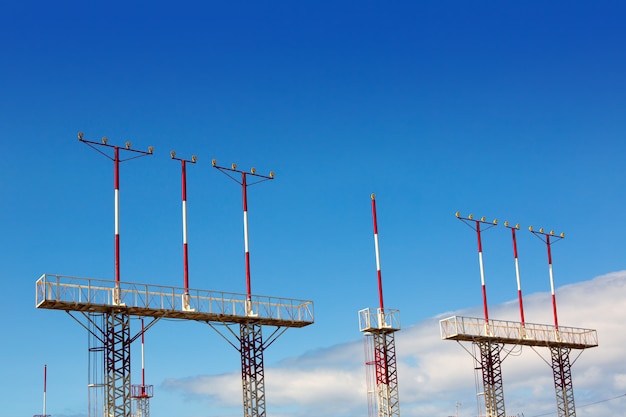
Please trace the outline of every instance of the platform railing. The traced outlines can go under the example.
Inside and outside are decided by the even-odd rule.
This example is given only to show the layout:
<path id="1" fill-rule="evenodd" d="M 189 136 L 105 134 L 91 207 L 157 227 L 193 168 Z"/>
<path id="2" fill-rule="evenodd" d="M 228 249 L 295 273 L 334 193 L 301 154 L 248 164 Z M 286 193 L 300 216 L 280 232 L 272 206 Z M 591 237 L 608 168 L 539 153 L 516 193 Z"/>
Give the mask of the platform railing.
<path id="1" fill-rule="evenodd" d="M 400 330 L 400 315 L 399 310 L 395 309 L 367 308 L 359 311 L 359 326 L 361 332 L 376 330 Z"/>
<path id="2" fill-rule="evenodd" d="M 525 323 L 523 327 L 521 322 L 494 320 L 490 319 L 487 323 L 483 318 L 453 316 L 440 321 L 441 339 L 480 338 L 490 338 L 510 341 L 531 342 L 554 344 L 564 344 L 574 346 L 589 347 L 598 346 L 597 334 L 596 330 L 561 326 L 557 328 L 552 325 Z"/>
<path id="3" fill-rule="evenodd" d="M 117 306 L 139 309 L 173 311 L 189 313 L 195 312 L 221 316 L 231 316 L 242 317 L 246 316 L 287 321 L 313 323 L 313 305 L 311 301 L 255 295 L 248 296 L 243 294 L 193 289 L 188 289 L 189 297 L 183 297 L 185 292 L 184 288 L 125 282 L 120 282 L 117 288 L 114 281 L 47 274 L 43 274 L 36 282 L 36 305 L 39 306 L 46 302 L 55 302 L 74 305 Z M 183 303 L 188 299 L 188 304 Z"/>

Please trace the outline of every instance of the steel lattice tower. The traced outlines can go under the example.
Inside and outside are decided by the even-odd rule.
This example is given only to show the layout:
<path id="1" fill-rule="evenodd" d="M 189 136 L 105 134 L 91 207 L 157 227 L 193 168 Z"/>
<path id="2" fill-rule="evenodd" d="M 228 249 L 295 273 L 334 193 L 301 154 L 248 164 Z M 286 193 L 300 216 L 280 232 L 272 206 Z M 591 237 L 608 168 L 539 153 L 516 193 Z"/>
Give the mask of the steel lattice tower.
<path id="1" fill-rule="evenodd" d="M 486 416 L 490 416 L 505 417 L 504 396 L 501 367 L 501 360 L 500 353 L 503 347 L 503 344 L 486 341 L 474 342 L 478 346 L 480 353 L 480 360 L 484 393 L 484 397 Z"/>
<path id="2" fill-rule="evenodd" d="M 385 309 L 383 300 L 382 281 L 378 237 L 376 210 L 375 194 L 371 194 L 374 237 L 378 284 L 379 301 L 380 307 L 375 310 L 369 308 L 359 311 L 359 321 L 360 331 L 364 333 L 364 339 L 368 400 L 369 417 L 391 417 L 400 415 L 395 340 L 394 333 L 400 329 L 399 314 L 398 310 Z M 370 371 L 370 367 L 374 367 L 374 372 Z"/>
<path id="3" fill-rule="evenodd" d="M 105 351 L 106 359 L 105 367 L 106 373 L 105 381 L 106 391 L 106 401 L 105 412 L 107 416 L 114 417 L 131 417 L 131 410 L 130 349 L 130 316 L 124 312 L 120 311 L 114 311 L 106 315 Z"/>
<path id="4" fill-rule="evenodd" d="M 243 402 L 244 416 L 249 417 L 262 417 L 266 416 L 265 387 L 263 353 L 262 326 L 255 323 L 244 323 L 240 325 L 240 344 Z"/>
<path id="5" fill-rule="evenodd" d="M 575 417 L 576 413 L 574 399 L 574 395 L 571 371 L 571 367 L 569 355 L 571 351 L 571 348 L 551 347 L 551 361 L 554 378 L 557 406 L 558 417 Z"/>

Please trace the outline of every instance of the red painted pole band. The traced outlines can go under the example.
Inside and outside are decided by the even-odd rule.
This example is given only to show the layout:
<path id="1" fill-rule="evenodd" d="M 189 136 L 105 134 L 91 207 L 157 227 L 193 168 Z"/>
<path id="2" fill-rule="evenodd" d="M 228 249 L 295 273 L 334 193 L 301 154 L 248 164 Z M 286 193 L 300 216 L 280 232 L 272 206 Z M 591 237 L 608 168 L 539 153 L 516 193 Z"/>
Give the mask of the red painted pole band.
<path id="1" fill-rule="evenodd" d="M 249 250 L 248 231 L 247 206 L 247 186 L 246 173 L 242 171 L 242 188 L 243 200 L 244 222 L 244 246 L 245 252 L 246 274 L 246 288 L 248 300 L 250 300 L 251 296 L 250 268 Z"/>
<path id="2" fill-rule="evenodd" d="M 475 220 L 477 236 L 478 244 L 479 263 L 481 278 L 482 292 L 483 298 L 484 312 L 485 322 L 488 323 L 488 311 L 487 300 L 486 287 L 484 275 L 484 270 L 482 252 L 482 244 L 481 239 L 480 222 Z"/>
<path id="3" fill-rule="evenodd" d="M 522 327 L 525 327 L 525 323 L 523 307 L 523 301 L 522 296 L 520 275 L 519 268 L 519 264 L 517 247 L 516 240 L 516 232 L 514 227 L 511 228 L 512 233 L 512 237 L 514 253 L 515 266 L 516 270 L 516 274 L 518 293 L 518 299 L 520 311 L 520 315 Z"/>
<path id="4" fill-rule="evenodd" d="M 119 227 L 119 165 L 120 161 L 119 156 L 119 147 L 114 147 L 114 178 L 115 200 L 115 277 L 116 287 L 119 287 L 120 279 L 120 250 Z"/>
<path id="5" fill-rule="evenodd" d="M 183 227 L 183 245 L 184 267 L 184 290 L 185 294 L 188 294 L 189 283 L 188 262 L 187 230 L 186 199 L 187 201 L 186 184 L 186 160 L 181 160 L 182 168 L 182 193 Z"/>
<path id="6" fill-rule="evenodd" d="M 378 288 L 379 302 L 380 307 L 381 311 L 384 311 L 383 291 L 382 284 L 382 279 L 380 261 L 377 221 L 376 206 L 375 196 L 372 194 L 372 208 L 373 224 L 374 232 L 375 250 L 377 269 Z"/>
<path id="7" fill-rule="evenodd" d="M 558 330 L 558 322 L 557 309 L 555 291 L 554 279 L 553 274 L 553 268 L 552 263 L 551 250 L 550 235 L 545 233 L 546 239 L 548 257 L 549 271 L 551 289 L 552 301 L 554 320 L 556 330 Z"/>

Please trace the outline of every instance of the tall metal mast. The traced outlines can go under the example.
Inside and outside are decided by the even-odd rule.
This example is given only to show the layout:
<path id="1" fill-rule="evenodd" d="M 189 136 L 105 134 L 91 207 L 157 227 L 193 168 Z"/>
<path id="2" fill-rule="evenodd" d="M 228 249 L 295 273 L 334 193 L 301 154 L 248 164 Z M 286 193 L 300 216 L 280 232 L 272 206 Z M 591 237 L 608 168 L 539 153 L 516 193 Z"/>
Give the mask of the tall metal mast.
<path id="1" fill-rule="evenodd" d="M 479 348 L 480 354 L 480 359 L 476 358 L 482 372 L 482 377 L 486 417 L 505 417 L 504 393 L 503 390 L 500 353 L 504 345 L 488 339 L 473 341 L 473 343 Z M 477 236 L 479 265 L 481 281 L 484 316 L 484 323 L 485 333 L 489 335 L 490 331 L 485 277 L 483 259 L 481 232 L 497 225 L 497 220 L 487 221 L 484 216 L 479 219 L 475 219 L 471 213 L 468 217 L 462 217 L 458 211 L 456 217 L 475 231 Z M 481 225 L 485 225 L 488 227 L 481 231 Z"/>
<path id="2" fill-rule="evenodd" d="M 188 260 L 187 226 L 187 198 L 186 175 L 186 162 L 195 163 L 197 162 L 197 156 L 193 155 L 190 160 L 180 158 L 176 157 L 176 152 L 171 150 L 170 154 L 171 158 L 181 162 L 182 172 L 182 218 L 183 240 L 184 279 L 184 292 L 182 300 L 182 306 L 184 310 L 192 310 L 189 304 L 189 283 Z"/>
<path id="3" fill-rule="evenodd" d="M 359 311 L 359 320 L 360 330 L 364 335 L 365 358 L 368 395 L 368 408 L 370 417 L 391 417 L 400 415 L 399 404 L 396 351 L 394 333 L 400 329 L 399 310 L 385 309 L 384 305 L 378 234 L 375 194 L 371 194 L 375 252 L 376 260 L 379 303 L 379 308 L 375 310 L 367 308 Z"/>
<path id="4" fill-rule="evenodd" d="M 254 311 L 251 289 L 249 244 L 248 231 L 248 219 L 247 188 L 258 183 L 274 179 L 274 173 L 270 172 L 268 176 L 259 174 L 254 167 L 248 172 L 238 170 L 236 164 L 232 164 L 230 168 L 217 165 L 217 161 L 213 158 L 212 163 L 213 167 L 223 173 L 242 186 L 244 241 L 245 270 L 246 284 L 246 296 L 245 315 L 250 319 L 239 324 L 239 337 L 231 332 L 237 339 L 240 345 L 238 349 L 241 356 L 242 382 L 244 417 L 265 417 L 266 411 L 264 369 L 263 352 L 275 338 L 270 342 L 263 342 L 262 333 L 262 327 L 257 318 L 259 313 Z M 256 181 L 248 184 L 248 176 L 253 177 Z M 232 173 L 241 174 L 240 181 Z"/>
<path id="5" fill-rule="evenodd" d="M 558 415 L 560 417 L 575 417 L 576 415 L 571 367 L 570 356 L 571 348 L 562 346 L 551 346 L 550 349 Z M 555 336 L 558 342 L 561 337 L 559 329 L 552 260 L 551 245 L 565 237 L 564 233 L 556 235 L 554 231 L 546 232 L 541 228 L 537 232 L 531 225 L 528 230 L 536 236 L 546 244 L 551 292 L 552 306 L 555 330 Z"/>
<path id="6" fill-rule="evenodd" d="M 517 244 L 516 235 L 516 231 L 520 229 L 519 223 L 514 226 L 510 226 L 508 221 L 505 221 L 504 225 L 511 230 L 512 234 L 512 240 L 514 256 L 516 275 L 518 298 L 520 313 L 521 326 L 525 328 L 525 322 L 523 306 L 523 302 L 521 284 L 519 263 L 518 256 Z"/>
<path id="7" fill-rule="evenodd" d="M 124 147 L 109 145 L 107 137 L 103 137 L 101 142 L 85 140 L 83 133 L 79 131 L 78 139 L 114 162 L 114 198 L 115 262 L 115 287 L 112 293 L 112 304 L 120 308 L 110 308 L 104 315 L 104 327 L 82 325 L 89 330 L 93 328 L 99 331 L 93 335 L 103 343 L 105 359 L 105 403 L 104 412 L 106 417 L 130 417 L 131 413 L 130 349 L 131 340 L 130 333 L 130 316 L 126 310 L 120 296 L 120 227 L 119 204 L 119 163 L 146 156 L 152 155 L 154 149 L 150 146 L 147 151 L 132 149 L 130 142 L 126 142 Z M 87 318 L 88 324 L 92 324 L 97 320 L 93 313 L 83 313 Z M 120 152 L 125 152 L 132 155 L 125 159 L 120 159 Z M 113 150 L 113 156 L 100 149 Z"/>

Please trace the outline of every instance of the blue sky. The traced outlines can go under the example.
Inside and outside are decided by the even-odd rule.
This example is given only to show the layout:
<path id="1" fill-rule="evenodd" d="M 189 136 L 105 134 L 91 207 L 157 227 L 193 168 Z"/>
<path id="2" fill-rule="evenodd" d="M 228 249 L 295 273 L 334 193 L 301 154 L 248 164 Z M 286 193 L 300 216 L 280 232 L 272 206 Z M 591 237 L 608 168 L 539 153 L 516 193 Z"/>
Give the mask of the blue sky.
<path id="1" fill-rule="evenodd" d="M 350 417 L 367 413 L 366 393 L 357 394 L 366 380 L 360 357 L 351 354 L 353 344 L 361 356 L 357 310 L 378 305 L 369 195 L 376 192 L 386 306 L 400 309 L 404 327 L 422 330 L 438 315 L 482 304 L 474 234 L 453 217 L 456 210 L 522 224 L 518 242 L 524 294 L 541 298 L 549 289 L 545 247 L 524 229 L 531 224 L 567 234 L 553 249 L 555 284 L 585 290 L 594 277 L 624 270 L 622 230 L 626 230 L 623 161 L 626 148 L 625 7 L 619 2 L 405 2 L 181 2 L 174 5 L 163 2 L 24 2 L 0 4 L 0 135 L 5 157 L 0 169 L 3 262 L 0 267 L 4 335 L 0 355 L 5 383 L 0 393 L 0 417 L 40 413 L 42 365 L 49 364 L 48 412 L 59 417 L 86 416 L 87 333 L 63 312 L 34 309 L 34 282 L 43 272 L 113 280 L 113 164 L 76 140 L 78 130 L 94 141 L 106 135 L 114 145 L 130 140 L 136 148 L 156 147 L 154 156 L 121 164 L 121 260 L 123 281 L 182 286 L 180 164 L 169 159 L 172 148 L 182 157 L 198 154 L 199 163 L 188 168 L 190 287 L 245 293 L 240 188 L 211 168 L 210 159 L 276 173 L 276 179 L 249 190 L 250 249 L 253 293 L 314 300 L 317 322 L 308 328 L 289 331 L 265 353 L 268 370 L 295 363 L 286 375 L 314 384 L 302 389 L 313 395 L 324 382 L 323 370 L 349 368 L 344 385 L 355 391 L 354 402 L 333 397 L 334 415 Z M 198 396 L 183 382 L 222 377 L 238 386 L 239 355 L 208 327 L 195 323 L 161 322 L 147 334 L 147 379 L 156 386 L 151 415 L 189 417 L 239 415 L 241 409 L 219 399 L 220 384 L 211 384 Z M 500 226 L 485 233 L 483 242 L 489 304 L 506 306 L 517 294 L 509 232 Z M 455 401 L 473 402 L 472 361 L 466 357 L 466 399 L 400 394 L 403 415 L 452 415 Z M 286 394 L 268 380 L 268 412 L 288 416 L 309 416 L 318 400 L 271 403 Z M 423 369 L 407 366 L 399 384 L 419 388 Z M 616 385 L 586 393 L 589 403 L 616 395 Z M 618 312 L 597 316 L 597 326 L 609 325 Z M 526 398 L 532 394 L 504 386 L 506 396 Z M 560 324 L 579 326 L 565 307 Z M 607 403 L 614 415 L 623 415 L 623 404 Z M 420 344 L 399 341 L 399 348 L 418 349 Z M 600 332 L 601 350 L 613 340 Z M 133 370 L 138 371 L 138 351 L 133 347 Z M 589 300 L 602 313 L 607 303 Z M 550 412 L 552 397 L 538 407 Z M 452 343 L 449 355 L 465 353 Z M 461 409 L 464 416 L 476 415 L 470 407 Z M 401 353 L 419 359 L 419 350 Z"/>

